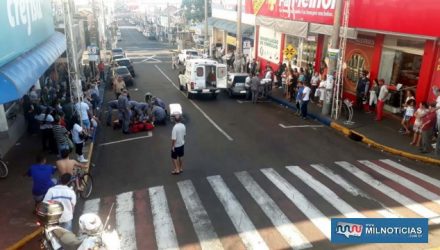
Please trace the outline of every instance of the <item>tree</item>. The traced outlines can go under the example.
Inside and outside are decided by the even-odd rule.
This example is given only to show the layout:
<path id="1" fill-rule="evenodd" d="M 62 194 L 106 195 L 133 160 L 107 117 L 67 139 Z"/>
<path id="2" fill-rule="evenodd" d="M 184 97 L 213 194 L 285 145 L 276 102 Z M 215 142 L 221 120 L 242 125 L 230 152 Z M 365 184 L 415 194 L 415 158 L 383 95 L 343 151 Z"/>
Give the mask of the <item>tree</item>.
<path id="1" fill-rule="evenodd" d="M 191 22 L 202 22 L 205 18 L 204 14 L 205 6 L 205 0 L 182 0 L 181 8 L 184 9 L 184 14 L 187 20 Z M 211 1 L 207 0 L 208 2 L 208 17 L 212 16 L 211 15 Z"/>

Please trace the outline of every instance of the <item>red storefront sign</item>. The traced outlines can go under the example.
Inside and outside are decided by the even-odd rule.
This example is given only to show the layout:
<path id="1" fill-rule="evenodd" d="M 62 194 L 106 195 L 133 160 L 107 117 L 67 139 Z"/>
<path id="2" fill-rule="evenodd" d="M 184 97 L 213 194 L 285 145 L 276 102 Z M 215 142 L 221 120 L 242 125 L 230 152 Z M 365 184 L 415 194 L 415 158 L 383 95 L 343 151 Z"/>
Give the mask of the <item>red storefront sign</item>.
<path id="1" fill-rule="evenodd" d="M 413 34 L 417 34 L 429 36 L 440 37 L 440 28 L 437 27 L 440 22 L 440 0 L 350 0 L 349 27 Z M 333 21 L 336 0 L 245 0 L 245 13 L 276 18 L 332 25 Z"/>
<path id="2" fill-rule="evenodd" d="M 336 0 L 246 0 L 245 9 L 246 13 L 270 17 L 309 22 L 327 24 L 332 24 L 335 8 Z"/>

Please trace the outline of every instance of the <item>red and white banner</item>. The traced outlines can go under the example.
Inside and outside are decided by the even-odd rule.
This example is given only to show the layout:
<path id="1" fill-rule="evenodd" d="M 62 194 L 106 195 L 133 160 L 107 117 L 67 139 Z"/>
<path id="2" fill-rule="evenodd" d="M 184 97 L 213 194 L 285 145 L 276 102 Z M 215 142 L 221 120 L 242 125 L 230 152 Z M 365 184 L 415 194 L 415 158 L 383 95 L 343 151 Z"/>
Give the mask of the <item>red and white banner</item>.
<path id="1" fill-rule="evenodd" d="M 336 0 L 246 0 L 245 9 L 246 13 L 269 17 L 286 19 L 309 22 L 327 24 L 332 24 L 336 4 Z"/>

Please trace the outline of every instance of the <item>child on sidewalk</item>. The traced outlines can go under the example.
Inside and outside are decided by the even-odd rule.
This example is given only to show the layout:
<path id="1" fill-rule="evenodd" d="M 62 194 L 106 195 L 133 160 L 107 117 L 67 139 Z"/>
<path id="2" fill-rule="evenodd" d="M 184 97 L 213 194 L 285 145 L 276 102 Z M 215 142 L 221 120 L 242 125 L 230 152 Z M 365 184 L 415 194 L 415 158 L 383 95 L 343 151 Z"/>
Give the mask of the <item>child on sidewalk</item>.
<path id="1" fill-rule="evenodd" d="M 409 125 L 410 127 L 410 121 L 411 119 L 414 115 L 415 105 L 415 101 L 414 99 L 410 99 L 406 104 L 405 113 L 403 118 L 401 122 L 401 124 L 403 127 L 403 134 L 410 134 Z"/>
<path id="2" fill-rule="evenodd" d="M 417 110 L 414 115 L 415 117 L 415 121 L 413 127 L 414 134 L 412 142 L 411 141 L 410 145 L 414 145 L 418 147 L 420 147 L 421 136 L 421 132 L 422 118 L 427 114 L 428 110 L 428 106 L 426 102 L 423 102 L 419 104 L 419 108 Z"/>

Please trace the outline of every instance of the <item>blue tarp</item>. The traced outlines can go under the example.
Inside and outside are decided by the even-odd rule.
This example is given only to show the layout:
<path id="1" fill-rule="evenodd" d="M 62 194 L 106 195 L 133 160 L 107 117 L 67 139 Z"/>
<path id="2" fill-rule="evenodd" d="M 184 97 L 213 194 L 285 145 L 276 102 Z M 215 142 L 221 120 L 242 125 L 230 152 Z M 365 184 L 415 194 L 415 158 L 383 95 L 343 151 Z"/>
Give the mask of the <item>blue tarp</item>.
<path id="1" fill-rule="evenodd" d="M 57 32 L 55 32 L 52 36 L 40 45 L 22 55 L 0 68 L 0 104 L 6 103 L 20 98 L 27 93 L 31 86 L 35 84 L 37 81 L 44 73 L 66 49 L 66 42 L 64 34 Z"/>

